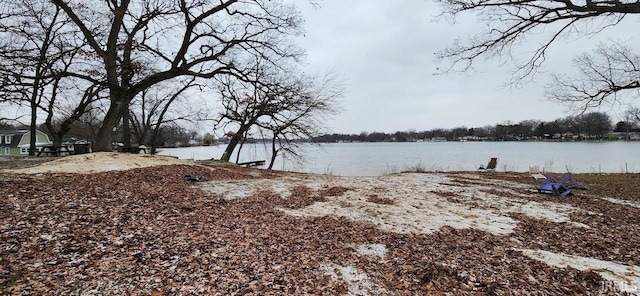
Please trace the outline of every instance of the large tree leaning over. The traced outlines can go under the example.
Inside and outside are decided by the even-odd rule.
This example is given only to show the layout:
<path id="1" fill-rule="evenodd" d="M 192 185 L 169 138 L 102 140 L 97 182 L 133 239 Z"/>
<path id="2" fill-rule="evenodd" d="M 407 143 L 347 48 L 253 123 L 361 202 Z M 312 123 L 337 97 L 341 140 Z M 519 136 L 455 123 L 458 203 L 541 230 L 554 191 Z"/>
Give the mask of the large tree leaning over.
<path id="1" fill-rule="evenodd" d="M 126 112 L 132 99 L 143 90 L 163 81 L 182 76 L 188 76 L 207 79 L 223 74 L 244 78 L 246 70 L 243 61 L 237 58 L 238 53 L 262 56 L 295 57 L 300 53 L 287 42 L 286 36 L 298 34 L 301 21 L 294 8 L 279 1 L 255 0 L 226 0 L 212 1 L 190 0 L 98 0 L 89 2 L 78 0 L 52 0 L 52 3 L 60 7 L 80 30 L 87 41 L 90 53 L 94 58 L 95 71 L 90 72 L 104 80 L 109 93 L 110 103 L 94 145 L 95 151 L 110 151 L 113 130 L 122 114 Z"/>
<path id="2" fill-rule="evenodd" d="M 465 42 L 457 42 L 437 54 L 437 58 L 449 61 L 449 65 L 444 71 L 460 70 L 465 71 L 470 69 L 479 57 L 497 57 L 509 59 L 516 64 L 511 83 L 518 83 L 526 78 L 532 78 L 547 58 L 548 49 L 560 39 L 574 36 L 588 36 L 603 32 L 607 28 L 618 24 L 626 17 L 640 14 L 640 0 L 588 0 L 582 1 L 566 0 L 436 0 L 443 6 L 443 16 L 453 18 L 466 14 L 476 14 L 481 22 L 485 23 L 484 30 Z M 555 91 L 547 93 L 550 98 L 565 102 L 580 103 L 587 107 L 597 106 L 617 92 L 640 88 L 639 80 L 640 73 L 636 70 L 640 67 L 637 63 L 634 78 L 629 81 L 629 75 L 623 77 L 626 81 L 599 84 L 600 89 L 581 94 L 569 91 L 558 91 L 557 87 L 567 83 L 566 79 L 557 79 L 558 83 L 554 84 Z M 531 54 L 523 60 L 515 59 L 512 54 L 512 48 L 525 43 L 529 48 L 535 46 Z M 532 44 L 526 38 L 534 34 L 545 37 L 539 44 Z M 620 65 L 602 63 L 600 71 L 616 70 Z M 590 66 L 577 59 L 576 63 L 583 73 Z M 611 50 L 607 54 L 619 54 L 616 47 L 605 47 Z M 580 90 L 580 86 L 564 85 L 566 87 Z M 615 74 L 605 78 L 617 79 Z M 600 53 L 606 53 L 601 46 Z M 591 58 L 592 62 L 600 58 Z M 632 36 L 638 33 L 630 32 Z M 626 56 L 632 56 L 627 51 Z"/>
<path id="3" fill-rule="evenodd" d="M 284 69 L 270 66 L 258 60 L 255 64 L 255 69 L 252 74 L 255 80 L 261 83 L 246 83 L 230 77 L 223 77 L 216 79 L 219 96 L 223 107 L 216 120 L 216 125 L 224 130 L 226 135 L 230 137 L 229 142 L 220 160 L 229 161 L 236 148 L 239 148 L 236 154 L 238 158 L 244 142 L 249 134 L 253 133 L 264 138 L 271 138 L 271 157 L 268 169 L 272 168 L 275 160 L 280 153 L 286 150 L 290 156 L 298 157 L 297 141 L 311 139 L 326 133 L 326 120 L 341 111 L 340 105 L 337 100 L 345 93 L 345 84 L 337 75 L 330 73 L 320 77 L 310 76 L 290 68 Z"/>

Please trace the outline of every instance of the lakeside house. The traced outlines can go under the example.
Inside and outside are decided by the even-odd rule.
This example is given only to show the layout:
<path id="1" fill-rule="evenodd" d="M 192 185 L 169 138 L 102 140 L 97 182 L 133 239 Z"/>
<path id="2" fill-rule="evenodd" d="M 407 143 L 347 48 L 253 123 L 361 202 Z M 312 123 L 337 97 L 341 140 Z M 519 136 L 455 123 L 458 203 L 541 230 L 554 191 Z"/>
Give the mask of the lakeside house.
<path id="1" fill-rule="evenodd" d="M 612 139 L 623 140 L 630 140 L 635 141 L 640 140 L 640 132 L 634 131 L 630 132 L 613 132 L 608 134 L 608 138 Z"/>
<path id="2" fill-rule="evenodd" d="M 31 132 L 28 130 L 0 130 L 0 156 L 25 156 L 29 154 L 29 149 Z M 47 134 L 36 129 L 36 150 L 40 150 L 42 146 L 47 146 L 53 144 Z"/>

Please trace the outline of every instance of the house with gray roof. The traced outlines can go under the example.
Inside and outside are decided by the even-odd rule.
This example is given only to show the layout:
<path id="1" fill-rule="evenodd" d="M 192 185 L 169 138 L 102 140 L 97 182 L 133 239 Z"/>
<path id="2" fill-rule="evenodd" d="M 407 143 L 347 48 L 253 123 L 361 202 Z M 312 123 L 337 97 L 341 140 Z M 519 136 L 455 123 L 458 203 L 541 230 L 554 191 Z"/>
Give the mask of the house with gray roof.
<path id="1" fill-rule="evenodd" d="M 5 156 L 28 156 L 29 152 L 30 140 L 31 132 L 28 130 L 0 130 L 0 157 Z M 36 149 L 38 150 L 43 146 L 50 146 L 52 143 L 49 137 L 46 133 L 36 130 Z"/>

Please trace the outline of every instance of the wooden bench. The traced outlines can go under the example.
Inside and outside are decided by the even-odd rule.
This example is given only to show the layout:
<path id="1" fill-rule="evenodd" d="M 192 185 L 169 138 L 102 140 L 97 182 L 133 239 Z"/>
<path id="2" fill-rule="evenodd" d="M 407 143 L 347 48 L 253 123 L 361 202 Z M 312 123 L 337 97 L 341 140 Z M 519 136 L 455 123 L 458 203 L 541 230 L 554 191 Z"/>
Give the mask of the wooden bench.
<path id="1" fill-rule="evenodd" d="M 257 161 L 251 161 L 247 162 L 237 163 L 238 165 L 247 167 L 260 166 L 265 165 L 266 160 L 259 160 Z"/>

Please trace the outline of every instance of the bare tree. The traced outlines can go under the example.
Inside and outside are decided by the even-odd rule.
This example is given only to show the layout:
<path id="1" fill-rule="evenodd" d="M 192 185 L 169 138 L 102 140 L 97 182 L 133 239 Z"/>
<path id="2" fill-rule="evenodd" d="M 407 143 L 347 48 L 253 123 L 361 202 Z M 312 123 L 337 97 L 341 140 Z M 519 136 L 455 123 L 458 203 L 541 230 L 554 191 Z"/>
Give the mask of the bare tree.
<path id="1" fill-rule="evenodd" d="M 624 112 L 623 117 L 624 117 L 626 137 L 626 140 L 629 140 L 631 137 L 630 132 L 633 131 L 640 131 L 640 108 L 630 106 L 628 110 Z"/>
<path id="2" fill-rule="evenodd" d="M 344 84 L 334 75 L 329 75 L 319 78 L 309 77 L 289 69 L 285 70 L 261 64 L 259 59 L 253 72 L 254 80 L 261 83 L 247 82 L 227 77 L 218 81 L 219 92 L 223 107 L 216 124 L 223 128 L 230 137 L 230 141 L 220 159 L 228 161 L 238 145 L 242 145 L 248 133 L 253 129 L 258 134 L 272 139 L 272 157 L 269 168 L 271 168 L 276 157 L 281 149 L 289 149 L 293 153 L 294 140 L 307 139 L 318 136 L 323 132 L 324 119 L 340 110 L 339 105 L 335 100 L 344 93 Z"/>
<path id="3" fill-rule="evenodd" d="M 258 126 L 269 131 L 271 135 L 271 156 L 268 169 L 272 169 L 276 159 L 282 152 L 286 152 L 290 157 L 301 159 L 299 144 L 302 140 L 312 139 L 326 133 L 326 120 L 341 111 L 340 105 L 336 100 L 343 95 L 345 90 L 345 84 L 334 74 L 328 74 L 321 77 L 303 77 L 297 81 L 298 87 L 298 94 L 294 94 L 288 98 L 281 111 L 269 115 L 269 120 L 265 122 L 258 122 Z"/>
<path id="4" fill-rule="evenodd" d="M 584 114 L 581 118 L 581 123 L 584 133 L 586 133 L 588 137 L 593 138 L 598 138 L 603 139 L 606 134 L 611 131 L 612 127 L 611 119 L 607 114 L 599 112 L 589 112 L 591 113 Z"/>
<path id="5" fill-rule="evenodd" d="M 92 75 L 96 77 L 104 77 L 109 94 L 110 102 L 94 146 L 97 151 L 107 151 L 112 149 L 112 130 L 123 114 L 127 113 L 131 101 L 144 90 L 159 83 L 181 76 L 188 76 L 200 78 L 212 78 L 222 74 L 245 78 L 247 69 L 243 56 L 250 55 L 259 56 L 273 62 L 274 57 L 296 58 L 302 53 L 287 41 L 286 36 L 298 34 L 301 20 L 293 6 L 285 4 L 281 1 L 251 0 L 190 1 L 100 0 L 90 2 L 66 0 L 51 0 L 53 4 L 62 9 L 80 31 L 90 47 L 89 54 L 93 58 L 90 62 L 94 67 Z"/>
<path id="6" fill-rule="evenodd" d="M 635 123 L 636 125 L 640 125 L 640 108 L 636 107 L 631 107 L 624 113 L 626 114 L 625 116 L 629 118 L 629 120 Z"/>
<path id="7" fill-rule="evenodd" d="M 636 129 L 637 127 L 637 121 L 634 117 L 631 111 L 632 109 L 625 111 L 621 116 L 621 120 L 616 123 L 615 126 L 614 131 L 617 132 L 625 133 L 625 140 L 627 141 L 631 139 L 631 137 L 630 133 Z"/>
<path id="8" fill-rule="evenodd" d="M 583 112 L 590 108 L 600 107 L 604 103 L 622 102 L 630 96 L 638 97 L 640 93 L 640 56 L 633 53 L 629 47 L 619 42 L 614 42 L 607 44 L 601 42 L 592 54 L 585 53 L 575 58 L 573 62 L 580 72 L 574 77 L 563 75 L 553 75 L 554 81 L 546 90 L 546 96 L 550 99 L 559 101 L 578 108 Z"/>
<path id="9" fill-rule="evenodd" d="M 94 91 L 100 88 L 95 86 L 97 82 L 82 73 L 82 67 L 75 66 L 85 53 L 81 50 L 84 45 L 82 38 L 74 32 L 70 21 L 59 8 L 46 2 L 29 0 L 9 0 L 4 2 L 5 21 L 0 25 L 1 40 L 5 41 L 1 55 L 2 59 L 0 91 L 4 97 L 18 105 L 27 106 L 29 110 L 30 127 L 31 131 L 30 148 L 30 155 L 35 154 L 35 130 L 38 125 L 38 117 L 44 115 L 47 128 L 54 141 L 54 145 L 60 145 L 64 136 L 92 102 L 98 98 Z"/>
<path id="10" fill-rule="evenodd" d="M 53 81 L 46 77 L 52 73 L 56 60 L 61 58 L 60 52 L 54 52 L 50 49 L 54 48 L 55 36 L 64 25 L 64 21 L 59 17 L 60 11 L 36 5 L 30 1 L 5 1 L 6 10 L 9 14 L 6 21 L 1 24 L 0 32 L 4 41 L 2 54 L 3 64 L 2 70 L 3 82 L 0 86 L 5 97 L 18 105 L 23 104 L 28 106 L 30 110 L 30 128 L 31 134 L 29 154 L 34 156 L 36 139 L 37 115 L 38 107 L 45 93 L 45 88 Z"/>
<path id="11" fill-rule="evenodd" d="M 141 92 L 134 100 L 131 105 L 129 118 L 132 126 L 138 143 L 146 145 L 150 147 L 150 153 L 155 154 L 159 144 L 159 133 L 163 125 L 185 121 L 190 121 L 201 118 L 206 118 L 205 110 L 207 106 L 200 103 L 195 103 L 187 98 L 186 92 L 191 88 L 200 87 L 195 82 L 195 78 L 192 77 L 185 80 L 173 80 L 158 84 Z M 176 104 L 182 102 L 182 106 L 176 108 Z M 170 112 L 171 109 L 178 109 L 174 112 Z M 176 84 L 179 87 L 171 87 Z"/>
<path id="12" fill-rule="evenodd" d="M 225 136 L 229 137 L 230 141 L 222 155 L 220 160 L 229 161 L 233 152 L 237 146 L 242 144 L 251 128 L 254 127 L 260 118 L 276 112 L 281 109 L 279 106 L 280 101 L 285 97 L 284 90 L 276 90 L 277 83 L 267 81 L 277 76 L 270 72 L 266 72 L 275 68 L 270 67 L 264 68 L 259 58 L 256 62 L 255 69 L 252 73 L 253 79 L 249 82 L 229 76 L 220 77 L 217 81 L 217 87 L 223 109 L 216 120 L 216 125 L 225 130 Z"/>
<path id="13" fill-rule="evenodd" d="M 488 0 L 484 1 L 468 0 L 438 0 L 444 8 L 443 16 L 454 19 L 460 15 L 473 13 L 477 14 L 480 21 L 485 24 L 484 29 L 466 42 L 457 42 L 437 55 L 440 59 L 451 60 L 451 66 L 445 70 L 461 69 L 466 70 L 471 68 L 474 61 L 483 56 L 505 58 L 518 63 L 514 75 L 514 81 L 518 81 L 535 73 L 538 68 L 547 58 L 547 52 L 553 43 L 560 39 L 568 36 L 597 34 L 608 27 L 617 25 L 627 14 L 640 14 L 640 2 L 631 0 L 627 1 L 594 0 L 580 1 L 552 0 Z M 528 59 L 521 63 L 512 56 L 512 48 L 526 41 L 526 37 L 544 31 L 546 36 L 537 46 Z"/>
<path id="14" fill-rule="evenodd" d="M 54 146 L 61 146 L 64 137 L 71 129 L 74 124 L 78 123 L 83 116 L 93 108 L 95 102 L 99 100 L 101 90 L 99 86 L 91 85 L 80 95 L 80 100 L 73 100 L 71 104 L 64 104 L 60 103 L 58 97 L 60 94 L 57 90 L 60 81 L 56 79 L 52 87 L 53 90 L 48 98 L 40 103 L 39 107 L 46 112 L 45 126 L 52 138 Z M 77 93 L 73 92 L 74 96 Z"/>

